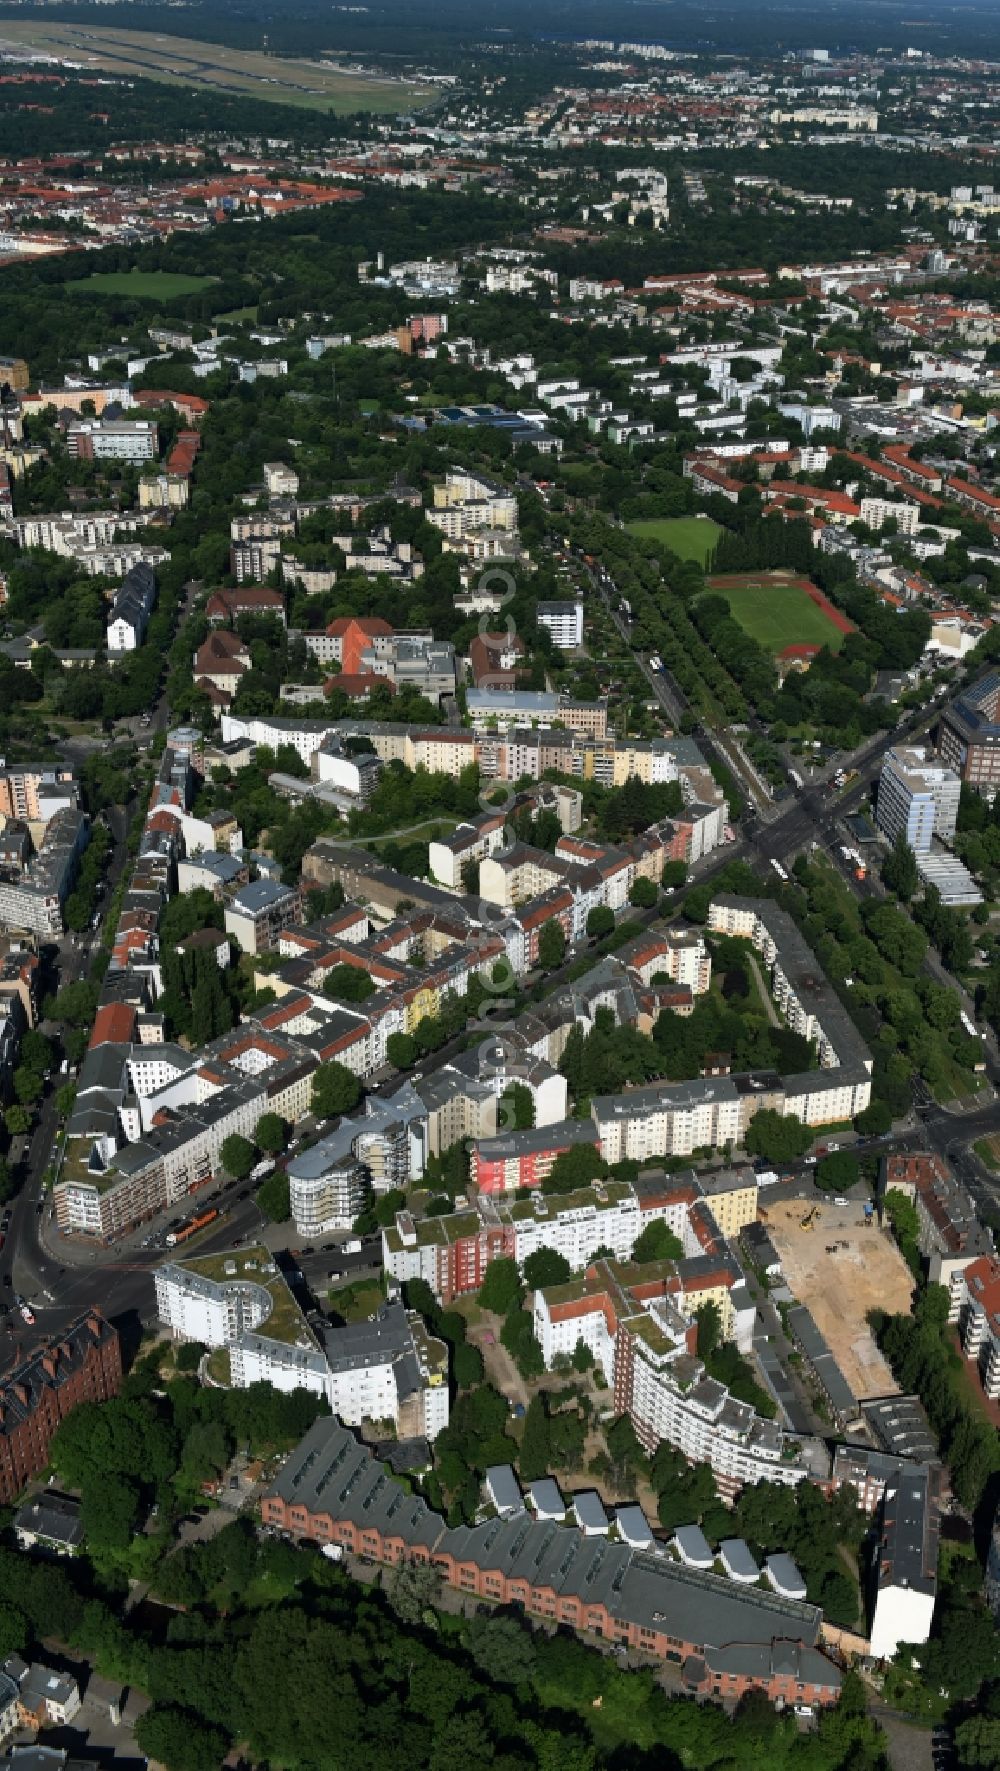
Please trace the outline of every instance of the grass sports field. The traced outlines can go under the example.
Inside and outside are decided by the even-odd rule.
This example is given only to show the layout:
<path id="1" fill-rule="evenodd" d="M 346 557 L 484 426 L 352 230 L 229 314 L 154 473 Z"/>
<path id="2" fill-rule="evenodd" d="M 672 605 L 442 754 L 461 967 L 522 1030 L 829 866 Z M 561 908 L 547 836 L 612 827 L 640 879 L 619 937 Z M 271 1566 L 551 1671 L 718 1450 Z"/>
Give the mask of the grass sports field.
<path id="1" fill-rule="evenodd" d="M 707 580 L 708 589 L 723 595 L 729 603 L 734 618 L 762 647 L 777 656 L 791 646 L 826 646 L 837 652 L 853 626 L 809 580 L 787 573 L 767 573 L 714 577 Z"/>
<path id="2" fill-rule="evenodd" d="M 133 270 L 128 272 L 97 274 L 65 285 L 67 292 L 73 294 L 120 295 L 157 300 L 169 300 L 198 292 L 216 281 L 214 277 L 157 271 L 147 272 Z"/>
<path id="3" fill-rule="evenodd" d="M 61 62 L 188 87 L 217 90 L 232 95 L 347 114 L 359 110 L 387 113 L 405 112 L 428 105 L 441 90 L 428 83 L 396 80 L 388 76 L 367 75 L 329 61 L 286 58 L 168 35 L 37 19 L 26 20 L 4 19 L 0 28 L 0 43 L 33 48 Z"/>
<path id="4" fill-rule="evenodd" d="M 707 564 L 720 533 L 719 527 L 711 518 L 691 516 L 672 519 L 641 519 L 626 525 L 629 532 L 645 539 L 661 540 L 678 558 L 694 561 L 703 566 Z"/>

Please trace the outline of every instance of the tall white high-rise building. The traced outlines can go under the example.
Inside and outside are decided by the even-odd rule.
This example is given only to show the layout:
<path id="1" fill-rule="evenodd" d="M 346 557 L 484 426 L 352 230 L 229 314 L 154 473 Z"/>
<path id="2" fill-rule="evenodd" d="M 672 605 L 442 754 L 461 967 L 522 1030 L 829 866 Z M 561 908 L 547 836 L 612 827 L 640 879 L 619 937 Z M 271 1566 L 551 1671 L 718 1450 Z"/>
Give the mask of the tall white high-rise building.
<path id="1" fill-rule="evenodd" d="M 900 746 L 888 751 L 884 759 L 879 784 L 876 818 L 879 827 L 890 842 L 895 843 L 901 834 L 916 854 L 927 854 L 934 836 L 949 844 L 955 833 L 960 793 L 960 779 L 953 770 L 930 756 L 923 748 L 912 746 Z"/>

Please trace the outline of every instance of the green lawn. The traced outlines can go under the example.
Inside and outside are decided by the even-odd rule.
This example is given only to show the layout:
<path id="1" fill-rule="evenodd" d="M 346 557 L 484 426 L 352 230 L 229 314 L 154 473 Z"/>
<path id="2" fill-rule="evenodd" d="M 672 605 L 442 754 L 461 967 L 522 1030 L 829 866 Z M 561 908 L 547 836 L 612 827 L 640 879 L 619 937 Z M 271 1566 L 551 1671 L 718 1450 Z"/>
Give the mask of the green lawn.
<path id="1" fill-rule="evenodd" d="M 74 294 L 123 295 L 152 300 L 165 300 L 196 293 L 218 281 L 215 277 L 158 271 L 144 272 L 133 269 L 129 272 L 93 274 L 87 278 L 65 285 L 68 292 Z"/>
<path id="2" fill-rule="evenodd" d="M 729 586 L 712 591 L 713 595 L 723 596 L 729 604 L 734 619 L 767 651 L 778 654 L 791 644 L 825 645 L 835 652 L 841 649 L 845 636 L 798 584 L 761 584 L 737 588 Z"/>
<path id="3" fill-rule="evenodd" d="M 661 540 L 680 559 L 695 561 L 703 566 L 707 565 L 721 531 L 719 526 L 710 518 L 698 516 L 670 519 L 641 519 L 626 525 L 627 531 L 645 539 Z"/>

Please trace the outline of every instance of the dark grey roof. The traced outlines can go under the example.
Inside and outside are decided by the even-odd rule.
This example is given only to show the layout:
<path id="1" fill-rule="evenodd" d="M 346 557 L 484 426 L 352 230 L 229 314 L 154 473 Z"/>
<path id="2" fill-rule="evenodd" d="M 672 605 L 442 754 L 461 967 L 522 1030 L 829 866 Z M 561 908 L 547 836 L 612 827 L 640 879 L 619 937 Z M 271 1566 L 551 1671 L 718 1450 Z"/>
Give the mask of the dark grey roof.
<path id="1" fill-rule="evenodd" d="M 778 1589 L 786 1593 L 793 1594 L 800 1592 L 805 1595 L 805 1582 L 797 1566 L 790 1555 L 784 1552 L 774 1552 L 766 1558 L 765 1569 Z"/>
<path id="2" fill-rule="evenodd" d="M 487 1468 L 485 1475 L 485 1483 L 499 1512 L 523 1508 L 522 1494 L 512 1465 L 494 1465 Z"/>
<path id="3" fill-rule="evenodd" d="M 727 1571 L 732 1577 L 740 1580 L 753 1581 L 759 1578 L 760 1570 L 745 1541 L 738 1538 L 727 1538 L 720 1543 L 720 1556 Z"/>
<path id="4" fill-rule="evenodd" d="M 929 1465 L 901 1465 L 895 1487 L 886 1490 L 883 1506 L 883 1519 L 878 1571 L 878 1587 L 895 1586 L 932 1594 L 936 1591 L 936 1573 L 940 1522 Z"/>
<path id="5" fill-rule="evenodd" d="M 15 1515 L 15 1529 L 70 1548 L 75 1548 L 83 1542 L 84 1534 L 80 1519 L 80 1504 L 69 1497 L 46 1491 L 27 1501 Z"/>
<path id="6" fill-rule="evenodd" d="M 509 1519 L 494 1518 L 480 1525 L 446 1528 L 422 1498 L 404 1492 L 386 1469 L 333 1417 L 318 1419 L 282 1467 L 270 1491 L 289 1505 L 301 1504 L 308 1512 L 379 1529 L 381 1533 L 479 1567 L 499 1571 L 505 1578 L 578 1598 L 586 1605 L 602 1605 L 623 1622 L 703 1646 L 712 1652 L 732 1644 L 758 1646 L 768 1658 L 774 1650 L 786 1658 L 811 1653 L 822 1622 L 820 1610 L 760 1589 L 738 1587 L 724 1578 L 682 1566 L 664 1550 L 638 1552 L 602 1537 L 592 1539 L 556 1523 L 538 1523 L 525 1514 Z M 836 1686 L 841 1676 L 819 1655 L 815 1655 L 815 1681 Z"/>
<path id="7" fill-rule="evenodd" d="M 581 1528 L 590 1531 L 607 1531 L 609 1524 L 608 1515 L 599 1496 L 595 1490 L 587 1490 L 575 1495 L 572 1504 L 577 1521 Z"/>
<path id="8" fill-rule="evenodd" d="M 938 1455 L 937 1445 L 922 1405 L 915 1396 L 891 1395 L 865 1400 L 861 1406 L 866 1422 L 884 1451 L 897 1457 L 905 1457 L 921 1463 L 936 1462 Z"/>
<path id="9" fill-rule="evenodd" d="M 793 1336 L 812 1366 L 836 1412 L 847 1420 L 857 1412 L 858 1404 L 854 1394 L 808 1309 L 803 1305 L 798 1305 L 788 1311 L 787 1320 Z"/>
<path id="10" fill-rule="evenodd" d="M 705 1535 L 696 1523 L 676 1528 L 674 1535 L 674 1540 L 681 1554 L 694 1562 L 710 1565 L 713 1559 L 711 1548 Z"/>

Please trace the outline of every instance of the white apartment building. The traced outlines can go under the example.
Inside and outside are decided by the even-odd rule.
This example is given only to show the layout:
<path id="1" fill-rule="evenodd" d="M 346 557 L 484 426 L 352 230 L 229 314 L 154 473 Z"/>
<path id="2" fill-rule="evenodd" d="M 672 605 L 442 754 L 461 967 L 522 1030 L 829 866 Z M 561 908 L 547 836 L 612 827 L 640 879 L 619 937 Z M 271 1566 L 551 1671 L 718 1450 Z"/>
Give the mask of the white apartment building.
<path id="1" fill-rule="evenodd" d="M 552 601 L 540 601 L 536 606 L 536 618 L 539 626 L 547 629 L 552 635 L 553 644 L 560 650 L 575 650 L 583 645 L 584 609 L 582 600 L 561 599 Z"/>
<path id="2" fill-rule="evenodd" d="M 887 1485 L 881 1507 L 881 1528 L 874 1582 L 874 1599 L 870 1631 L 871 1655 L 877 1659 L 892 1660 L 901 1644 L 921 1645 L 930 1639 L 936 1595 L 936 1574 L 940 1529 L 940 1514 L 931 1467 L 900 1462 L 893 1484 Z"/>
<path id="3" fill-rule="evenodd" d="M 273 498 L 284 497 L 295 497 L 299 489 L 299 476 L 295 469 L 283 462 L 266 462 L 263 466 L 264 481 L 269 497 Z"/>
<path id="4" fill-rule="evenodd" d="M 732 1080 L 722 1077 L 675 1083 L 656 1083 L 627 1090 L 619 1095 L 593 1097 L 591 1110 L 599 1135 L 602 1155 L 611 1164 L 631 1158 L 641 1162 L 665 1156 L 689 1156 L 697 1149 L 740 1144 L 743 1125 L 741 1098 Z"/>
<path id="5" fill-rule="evenodd" d="M 449 1422 L 448 1355 L 445 1343 L 429 1335 L 419 1315 L 405 1310 L 399 1301 L 389 1301 L 368 1321 L 346 1325 L 323 1336 L 328 1367 L 326 1393 L 332 1409 L 345 1425 L 358 1426 L 367 1421 L 391 1423 L 401 1438 L 424 1437 L 432 1442 Z"/>
<path id="6" fill-rule="evenodd" d="M 646 983 L 659 971 L 664 971 L 673 982 L 688 986 L 694 995 L 704 994 L 710 987 L 712 965 L 710 956 L 702 935 L 696 930 L 684 930 L 668 929 L 665 934 L 665 951 L 662 957 L 650 965 Z"/>
<path id="7" fill-rule="evenodd" d="M 426 512 L 427 519 L 437 527 L 450 539 L 460 539 L 479 530 L 488 529 L 516 533 L 518 526 L 518 510 L 516 497 L 506 485 L 464 468 L 448 469 L 444 484 L 434 487 L 434 506 Z"/>
<path id="8" fill-rule="evenodd" d="M 154 459 L 158 453 L 158 428 L 155 420 L 109 420 L 96 418 L 83 420 L 70 426 L 66 434 L 67 449 L 70 455 L 97 460 L 113 460 L 131 463 L 139 463 Z"/>
<path id="9" fill-rule="evenodd" d="M 768 1479 L 792 1486 L 826 1468 L 822 1445 L 788 1435 L 731 1396 L 725 1386 L 707 1377 L 693 1350 L 697 1336 L 693 1321 L 667 1293 L 637 1301 L 604 1261 L 585 1279 L 535 1292 L 533 1325 L 548 1368 L 559 1354 L 570 1356 L 580 1340 L 589 1348 L 612 1389 L 615 1412 L 627 1413 L 641 1442 L 651 1452 L 665 1439 L 691 1462 L 709 1462 L 722 1493 L 732 1495 L 745 1485 Z"/>
<path id="10" fill-rule="evenodd" d="M 876 496 L 865 496 L 860 502 L 860 521 L 876 532 L 881 531 L 888 519 L 895 519 L 898 534 L 914 535 L 921 523 L 921 513 L 919 505 L 906 501 L 895 501 Z"/>
<path id="11" fill-rule="evenodd" d="M 262 1381 L 287 1393 L 301 1387 L 324 1397 L 345 1424 L 357 1426 L 369 1420 L 394 1427 L 401 1437 L 435 1438 L 449 1419 L 448 1360 L 446 1344 L 430 1336 L 418 1315 L 406 1312 L 398 1301 L 388 1301 L 370 1320 L 326 1331 L 319 1342 L 308 1326 L 265 1246 L 165 1263 L 155 1273 L 158 1315 L 177 1339 L 199 1341 L 211 1349 L 228 1348 L 231 1386 L 240 1389 Z"/>
<path id="12" fill-rule="evenodd" d="M 504 844 L 505 813 L 481 813 L 467 822 L 459 825 L 449 836 L 430 843 L 429 848 L 430 875 L 433 881 L 451 891 L 458 892 L 463 890 L 462 869 L 471 863 L 479 863 L 502 848 Z"/>
<path id="13" fill-rule="evenodd" d="M 988 1255 L 972 1262 L 960 1272 L 953 1273 L 950 1286 L 950 1313 L 953 1320 L 957 1317 L 962 1349 L 966 1357 L 976 1361 L 984 1393 L 991 1402 L 1000 1398 L 1000 1264 Z"/>
<path id="14" fill-rule="evenodd" d="M 950 844 L 955 834 L 961 787 L 959 776 L 951 768 L 931 758 L 930 753 L 918 746 L 899 746 L 888 751 L 883 761 L 878 790 L 876 823 L 892 844 L 902 835 L 915 854 L 925 854 L 930 850 L 933 837 Z"/>
<path id="15" fill-rule="evenodd" d="M 263 1380 L 286 1392 L 301 1387 L 321 1395 L 325 1393 L 325 1359 L 266 1247 L 260 1245 L 223 1254 L 163 1263 L 154 1274 L 159 1319 L 177 1339 L 199 1341 L 210 1349 L 229 1348 L 231 1384 L 238 1389 Z"/>

